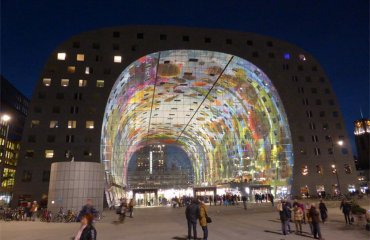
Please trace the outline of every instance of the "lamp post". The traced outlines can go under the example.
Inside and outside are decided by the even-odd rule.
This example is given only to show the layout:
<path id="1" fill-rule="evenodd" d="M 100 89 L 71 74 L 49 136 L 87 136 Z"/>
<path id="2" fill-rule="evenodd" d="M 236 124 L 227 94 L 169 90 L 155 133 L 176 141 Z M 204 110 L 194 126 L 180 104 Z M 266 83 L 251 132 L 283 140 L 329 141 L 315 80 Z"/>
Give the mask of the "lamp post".
<path id="1" fill-rule="evenodd" d="M 337 184 L 339 192 L 340 195 L 341 193 L 341 188 L 339 179 L 338 172 L 336 168 L 336 163 L 334 147 L 334 142 L 331 136 L 329 136 L 332 146 L 332 150 L 333 160 L 334 164 L 331 165 L 332 171 L 336 176 Z M 338 146 L 343 146 L 344 143 L 343 140 L 340 140 L 336 142 Z"/>
<path id="2" fill-rule="evenodd" d="M 1 179 L 0 184 L 2 184 L 3 178 L 3 167 L 5 162 L 6 148 L 8 139 L 9 127 L 9 122 L 11 119 L 11 117 L 9 115 L 5 114 L 1 116 L 1 119 L 2 125 L 6 125 L 6 129 L 4 143 L 2 151 L 2 162 L 0 170 L 0 175 Z"/>

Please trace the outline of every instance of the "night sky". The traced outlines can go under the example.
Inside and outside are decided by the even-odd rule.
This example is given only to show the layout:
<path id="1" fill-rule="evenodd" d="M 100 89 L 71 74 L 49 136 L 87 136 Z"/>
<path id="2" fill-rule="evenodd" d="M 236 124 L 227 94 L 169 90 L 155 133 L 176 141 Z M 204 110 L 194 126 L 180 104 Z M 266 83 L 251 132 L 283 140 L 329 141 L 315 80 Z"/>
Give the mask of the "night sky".
<path id="1" fill-rule="evenodd" d="M 1 0 L 1 73 L 27 96 L 31 97 L 36 82 L 50 53 L 63 41 L 74 35 L 99 28 L 137 24 L 156 25 L 173 25 L 194 27 L 217 28 L 259 33 L 282 39 L 299 46 L 314 55 L 321 64 L 330 78 L 339 101 L 346 123 L 349 135 L 353 135 L 353 121 L 360 117 L 360 107 L 365 117 L 369 117 L 369 0 L 346 1 L 322 0 L 292 0 L 288 1 L 270 0 L 237 0 L 219 1 L 215 0 L 159 1 L 122 0 L 118 1 L 38 0 L 31 1 L 23 0 Z"/>

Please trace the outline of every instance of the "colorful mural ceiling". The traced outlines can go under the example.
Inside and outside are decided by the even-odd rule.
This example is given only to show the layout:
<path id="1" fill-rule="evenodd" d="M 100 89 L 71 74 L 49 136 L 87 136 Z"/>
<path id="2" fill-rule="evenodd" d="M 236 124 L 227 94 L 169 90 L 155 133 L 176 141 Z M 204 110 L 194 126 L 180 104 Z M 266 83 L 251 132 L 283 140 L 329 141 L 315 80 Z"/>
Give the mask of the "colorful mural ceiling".
<path id="1" fill-rule="evenodd" d="M 195 50 L 170 50 L 150 54 L 139 59 L 127 67 L 118 78 L 111 92 L 106 109 L 103 124 L 101 145 L 102 149 L 102 158 L 107 174 L 107 185 L 111 188 L 115 186 L 125 187 L 128 163 L 133 153 L 145 145 L 154 143 L 169 144 L 177 144 L 187 152 L 192 162 L 196 185 L 212 185 L 238 179 L 250 182 L 275 186 L 286 186 L 291 182 L 293 160 L 291 139 L 286 114 L 277 92 L 268 77 L 252 63 L 238 57 L 218 52 Z"/>

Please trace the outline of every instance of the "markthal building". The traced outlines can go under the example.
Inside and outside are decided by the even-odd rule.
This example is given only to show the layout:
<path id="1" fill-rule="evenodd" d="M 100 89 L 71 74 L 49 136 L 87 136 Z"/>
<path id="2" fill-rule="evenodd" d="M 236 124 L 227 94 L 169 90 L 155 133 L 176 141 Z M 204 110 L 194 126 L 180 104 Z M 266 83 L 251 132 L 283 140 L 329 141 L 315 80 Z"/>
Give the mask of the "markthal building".
<path id="1" fill-rule="evenodd" d="M 271 193 L 278 197 L 347 193 L 356 189 L 356 177 L 352 153 L 339 105 L 325 72 L 313 56 L 304 50 L 287 42 L 258 34 L 218 30 L 155 26 L 129 26 L 103 29 L 82 33 L 65 41 L 51 53 L 36 85 L 25 127 L 14 195 L 14 202 L 37 199 L 49 194 L 51 163 L 72 161 L 102 163 L 104 188 L 101 193 L 109 205 L 114 204 L 123 196 L 141 198 L 158 205 L 158 198 L 171 198 L 183 195 L 209 195 L 233 193 L 252 195 L 256 193 Z M 188 168 L 181 168 L 184 161 L 188 161 Z"/>

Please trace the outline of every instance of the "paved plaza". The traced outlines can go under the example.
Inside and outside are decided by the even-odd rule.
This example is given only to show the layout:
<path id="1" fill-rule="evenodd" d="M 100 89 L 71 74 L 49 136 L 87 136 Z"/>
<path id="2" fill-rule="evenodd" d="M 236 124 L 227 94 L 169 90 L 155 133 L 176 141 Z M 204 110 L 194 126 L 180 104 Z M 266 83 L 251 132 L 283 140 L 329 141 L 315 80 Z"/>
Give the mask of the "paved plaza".
<path id="1" fill-rule="evenodd" d="M 209 215 L 213 218 L 213 223 L 209 224 L 210 240 L 243 239 L 273 240 L 290 239 L 314 239 L 308 234 L 309 230 L 309 225 L 304 225 L 304 236 L 300 236 L 293 234 L 282 236 L 280 228 L 280 224 L 276 210 L 268 204 L 251 204 L 246 212 L 241 205 L 233 207 L 215 206 L 209 207 Z M 184 214 L 185 208 L 155 207 L 157 208 L 147 208 L 135 209 L 135 215 L 133 219 L 128 218 L 124 224 L 120 224 L 116 222 L 117 217 L 112 210 L 104 212 L 104 218 L 96 224 L 99 240 L 117 239 L 137 240 L 152 239 L 185 240 L 187 229 Z M 1 240 L 29 240 L 70 239 L 77 231 L 79 227 L 79 223 L 45 223 L 37 221 L 35 222 L 16 222 L 0 222 Z M 329 203 L 329 221 L 325 225 L 321 225 L 323 235 L 326 240 L 332 240 L 369 239 L 370 233 L 356 225 L 347 226 L 343 223 L 344 219 L 336 204 Z M 201 228 L 198 227 L 198 237 L 201 237 Z M 295 224 L 291 224 L 293 230 Z"/>

